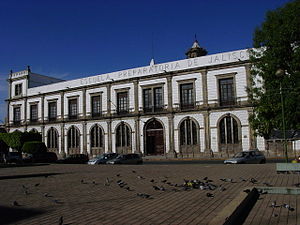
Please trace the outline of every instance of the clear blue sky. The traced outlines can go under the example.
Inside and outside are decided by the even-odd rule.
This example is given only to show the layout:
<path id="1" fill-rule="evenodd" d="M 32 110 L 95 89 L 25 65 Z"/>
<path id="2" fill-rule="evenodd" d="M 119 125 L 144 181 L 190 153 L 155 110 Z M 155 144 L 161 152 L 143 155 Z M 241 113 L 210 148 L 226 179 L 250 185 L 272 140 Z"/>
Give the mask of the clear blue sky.
<path id="1" fill-rule="evenodd" d="M 141 0 L 131 1 L 112 0 L 108 1 L 84 0 L 39 1 L 26 0 L 1 0 L 0 6 L 0 120 L 4 120 L 6 113 L 7 84 L 6 80 L 10 70 L 17 71 L 25 69 L 26 65 L 30 65 L 33 72 L 65 79 L 71 79 L 141 66 L 148 65 L 152 55 L 152 42 L 154 58 L 157 63 L 172 61 L 185 58 L 184 54 L 194 41 L 194 34 L 196 34 L 200 45 L 207 49 L 209 54 L 252 47 L 252 37 L 254 29 L 264 21 L 266 11 L 277 8 L 289 1 L 285 0 L 194 0 L 178 1 L 174 0 L 146 1 Z"/>

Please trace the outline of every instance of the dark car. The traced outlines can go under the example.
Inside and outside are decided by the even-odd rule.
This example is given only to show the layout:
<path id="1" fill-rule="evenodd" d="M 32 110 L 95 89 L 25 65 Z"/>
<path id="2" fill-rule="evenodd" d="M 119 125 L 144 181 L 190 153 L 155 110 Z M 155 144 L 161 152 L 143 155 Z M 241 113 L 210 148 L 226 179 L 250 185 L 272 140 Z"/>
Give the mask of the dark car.
<path id="1" fill-rule="evenodd" d="M 84 154 L 72 154 L 68 156 L 65 159 L 61 159 L 57 161 L 58 163 L 73 164 L 84 164 L 88 162 L 89 160 L 88 156 Z"/>
<path id="2" fill-rule="evenodd" d="M 252 163 L 265 163 L 266 161 L 266 159 L 262 152 L 252 150 L 254 151 L 246 151 L 240 152 L 234 155 L 233 158 L 228 159 L 223 162 L 226 164 L 235 164 Z"/>
<path id="3" fill-rule="evenodd" d="M 108 161 L 105 163 L 110 164 L 142 164 L 143 162 L 143 161 L 142 157 L 138 154 L 123 154 L 121 155 L 120 155 L 116 158 Z"/>
<path id="4" fill-rule="evenodd" d="M 57 161 L 57 157 L 56 153 L 52 152 L 44 152 L 42 153 L 38 153 L 30 154 L 23 159 L 24 162 L 31 163 L 53 163 Z"/>
<path id="5" fill-rule="evenodd" d="M 106 162 L 115 158 L 120 154 L 114 153 L 105 153 L 89 160 L 88 163 L 88 164 L 92 165 L 99 164 L 106 164 Z"/>
<path id="6" fill-rule="evenodd" d="M 22 163 L 22 154 L 18 152 L 9 152 L 3 156 L 5 157 L 3 158 L 5 163 Z"/>

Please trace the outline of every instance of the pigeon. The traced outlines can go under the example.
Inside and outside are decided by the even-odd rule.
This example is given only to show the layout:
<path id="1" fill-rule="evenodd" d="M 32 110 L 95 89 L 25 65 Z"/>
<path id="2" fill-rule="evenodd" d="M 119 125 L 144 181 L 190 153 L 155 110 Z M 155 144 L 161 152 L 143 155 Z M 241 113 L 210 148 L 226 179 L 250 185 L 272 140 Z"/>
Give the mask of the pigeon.
<path id="1" fill-rule="evenodd" d="M 124 188 L 128 191 L 134 191 L 129 187 Z"/>
<path id="2" fill-rule="evenodd" d="M 45 192 L 44 197 L 53 197 L 47 193 L 46 194 Z"/>
<path id="3" fill-rule="evenodd" d="M 97 183 L 95 181 L 91 182 L 95 185 L 97 185 Z"/>
<path id="4" fill-rule="evenodd" d="M 136 171 L 132 170 L 132 173 L 136 173 Z"/>
<path id="5" fill-rule="evenodd" d="M 256 179 L 252 178 L 251 177 L 250 182 L 254 184 L 258 182 Z"/>
<path id="6" fill-rule="evenodd" d="M 282 207 L 286 208 L 290 211 L 294 211 L 295 209 L 291 207 L 291 206 L 287 204 L 283 204 Z"/>
<path id="7" fill-rule="evenodd" d="M 13 201 L 12 205 L 15 206 L 20 206 L 20 205 L 17 201 Z"/>
<path id="8" fill-rule="evenodd" d="M 274 213 L 273 215 L 272 213 L 272 217 L 278 217 L 278 214 Z"/>
<path id="9" fill-rule="evenodd" d="M 203 180 L 208 180 L 208 177 L 204 177 Z"/>
<path id="10" fill-rule="evenodd" d="M 118 174 L 115 176 L 119 177 L 122 175 Z"/>
<path id="11" fill-rule="evenodd" d="M 220 185 L 219 190 L 222 192 L 226 190 L 226 188 L 222 186 L 221 186 Z"/>
<path id="12" fill-rule="evenodd" d="M 251 192 L 250 189 L 246 189 L 242 191 L 246 193 L 249 194 Z"/>
<path id="13" fill-rule="evenodd" d="M 63 217 L 62 215 L 59 219 L 59 223 L 57 224 L 62 225 L 63 225 Z"/>
<path id="14" fill-rule="evenodd" d="M 300 187 L 300 183 L 297 183 L 293 185 L 297 186 L 295 187 Z"/>
<path id="15" fill-rule="evenodd" d="M 55 202 L 53 203 L 60 204 L 64 203 L 56 199 L 55 199 L 51 201 Z"/>
<path id="16" fill-rule="evenodd" d="M 264 185 L 268 187 L 271 187 L 272 185 L 266 182 L 263 182 L 263 186 Z"/>
<path id="17" fill-rule="evenodd" d="M 276 201 L 274 201 L 272 202 L 270 207 L 275 208 L 280 207 L 280 206 L 276 204 Z"/>
<path id="18" fill-rule="evenodd" d="M 143 193 L 137 193 L 137 196 L 148 199 L 152 196 L 151 195 Z"/>
<path id="19" fill-rule="evenodd" d="M 33 186 L 37 187 L 41 184 L 39 183 L 37 183 Z"/>
<path id="20" fill-rule="evenodd" d="M 22 185 L 23 190 L 24 189 L 28 189 L 29 188 L 24 185 Z"/>
<path id="21" fill-rule="evenodd" d="M 152 186 L 154 190 L 160 190 L 160 188 L 156 186 Z"/>
<path id="22" fill-rule="evenodd" d="M 154 179 L 151 179 L 150 182 L 154 183 L 155 182 Z"/>
<path id="23" fill-rule="evenodd" d="M 103 185 L 108 186 L 110 185 L 110 181 L 109 178 L 106 178 L 105 183 L 105 184 Z"/>
<path id="24" fill-rule="evenodd" d="M 27 195 L 29 195 L 29 192 L 26 190 L 24 190 L 24 194 Z"/>
<path id="25" fill-rule="evenodd" d="M 247 180 L 241 177 L 240 178 L 240 179 L 242 182 L 246 182 Z"/>
<path id="26" fill-rule="evenodd" d="M 166 179 L 161 181 L 162 183 L 166 183 L 168 181 Z"/>
<path id="27" fill-rule="evenodd" d="M 138 179 L 145 179 L 145 178 L 141 176 L 137 176 Z"/>
<path id="28" fill-rule="evenodd" d="M 46 175 L 43 177 L 48 178 L 49 175 Z"/>
<path id="29" fill-rule="evenodd" d="M 81 183 L 82 184 L 87 184 L 87 182 L 85 182 L 82 178 Z"/>
<path id="30" fill-rule="evenodd" d="M 262 195 L 267 194 L 269 193 L 267 191 L 259 190 L 258 193 Z"/>
<path id="31" fill-rule="evenodd" d="M 211 193 L 207 193 L 206 196 L 210 198 L 213 198 L 215 196 Z"/>

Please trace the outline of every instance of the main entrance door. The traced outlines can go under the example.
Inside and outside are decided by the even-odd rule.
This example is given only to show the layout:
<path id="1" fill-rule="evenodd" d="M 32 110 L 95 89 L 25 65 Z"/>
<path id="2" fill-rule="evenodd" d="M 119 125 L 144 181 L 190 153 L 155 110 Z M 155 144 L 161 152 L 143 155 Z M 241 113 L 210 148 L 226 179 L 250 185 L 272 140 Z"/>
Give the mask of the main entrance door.
<path id="1" fill-rule="evenodd" d="M 158 121 L 154 119 L 155 120 L 153 120 L 146 124 L 145 135 L 146 139 L 145 143 L 146 151 L 145 151 L 147 155 L 163 155 L 164 153 L 164 130 L 162 124 Z"/>

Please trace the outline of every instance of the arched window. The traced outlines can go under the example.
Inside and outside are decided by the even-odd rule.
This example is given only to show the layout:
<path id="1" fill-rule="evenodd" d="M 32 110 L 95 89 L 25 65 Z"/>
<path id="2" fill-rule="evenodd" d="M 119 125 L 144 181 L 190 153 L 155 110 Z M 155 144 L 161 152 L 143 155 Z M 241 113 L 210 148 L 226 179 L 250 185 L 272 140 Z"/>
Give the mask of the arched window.
<path id="1" fill-rule="evenodd" d="M 48 130 L 47 135 L 47 147 L 50 148 L 58 148 L 58 133 L 56 129 L 52 127 Z"/>
<path id="2" fill-rule="evenodd" d="M 103 147 L 103 133 L 101 127 L 99 125 L 95 125 L 91 130 L 90 136 L 91 146 L 92 148 L 97 147 Z"/>
<path id="3" fill-rule="evenodd" d="M 239 143 L 238 136 L 238 125 L 237 121 L 232 117 L 233 116 L 227 115 L 220 121 L 219 129 L 220 135 L 220 143 L 223 144 L 235 144 Z"/>
<path id="4" fill-rule="evenodd" d="M 71 126 L 71 127 L 68 132 L 67 137 L 68 135 L 68 148 L 79 148 L 79 141 L 80 135 L 79 131 L 75 126 Z"/>
<path id="5" fill-rule="evenodd" d="M 180 145 L 196 145 L 198 144 L 197 131 L 197 127 L 195 122 L 189 118 L 187 118 L 181 123 L 180 128 Z"/>
<path id="6" fill-rule="evenodd" d="M 116 131 L 116 146 L 119 147 L 129 147 L 131 144 L 131 134 L 130 129 L 126 124 L 122 122 L 117 128 Z"/>

